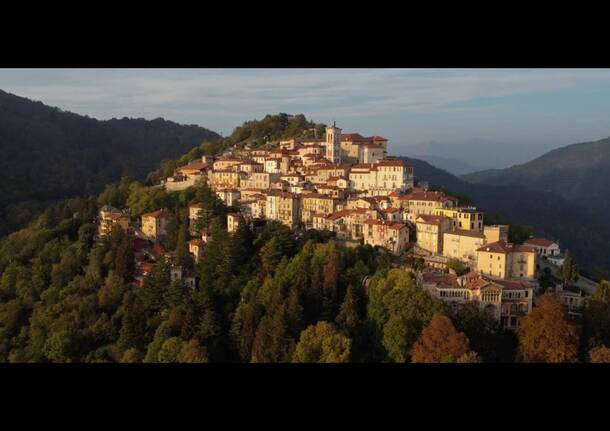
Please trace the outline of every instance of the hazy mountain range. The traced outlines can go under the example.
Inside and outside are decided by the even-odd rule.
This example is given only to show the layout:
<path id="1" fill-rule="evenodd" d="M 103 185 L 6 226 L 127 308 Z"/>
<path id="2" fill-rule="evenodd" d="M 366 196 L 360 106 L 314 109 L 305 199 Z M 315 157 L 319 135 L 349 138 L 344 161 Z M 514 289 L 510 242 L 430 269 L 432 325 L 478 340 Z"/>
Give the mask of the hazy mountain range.
<path id="1" fill-rule="evenodd" d="M 481 139 L 469 139 L 471 140 L 449 141 L 440 142 L 436 141 L 404 147 L 404 154 L 425 160 L 457 175 L 473 172 L 478 170 L 503 168 L 531 160 L 558 146 L 557 144 L 550 142 L 533 144 L 528 142 L 520 142 L 504 143 Z"/>

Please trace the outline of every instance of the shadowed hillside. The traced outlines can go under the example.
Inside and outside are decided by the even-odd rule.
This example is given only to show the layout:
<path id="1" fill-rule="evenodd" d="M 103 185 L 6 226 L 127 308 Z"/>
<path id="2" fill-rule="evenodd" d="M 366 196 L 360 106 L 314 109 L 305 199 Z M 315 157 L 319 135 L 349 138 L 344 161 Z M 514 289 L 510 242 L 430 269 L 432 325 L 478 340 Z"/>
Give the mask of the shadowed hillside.
<path id="1" fill-rule="evenodd" d="M 48 203 L 70 197 L 99 193 L 106 183 L 113 182 L 125 175 L 135 179 L 142 179 L 164 159 L 175 158 L 205 140 L 217 140 L 221 136 L 207 129 L 193 125 L 182 125 L 159 118 L 151 121 L 142 119 L 114 119 L 102 121 L 68 112 L 4 92 L 0 90 L 0 167 L 4 177 L 0 187 L 0 236 L 25 224 Z"/>

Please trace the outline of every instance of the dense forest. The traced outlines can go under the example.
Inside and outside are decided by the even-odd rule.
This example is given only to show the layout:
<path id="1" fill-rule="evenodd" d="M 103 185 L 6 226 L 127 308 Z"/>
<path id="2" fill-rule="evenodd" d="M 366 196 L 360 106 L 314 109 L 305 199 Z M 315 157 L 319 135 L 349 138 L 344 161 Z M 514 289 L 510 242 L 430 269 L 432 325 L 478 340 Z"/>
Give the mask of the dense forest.
<path id="1" fill-rule="evenodd" d="M 413 274 L 398 267 L 391 254 L 369 246 L 341 247 L 329 232 L 293 231 L 274 221 L 257 230 L 244 224 L 232 235 L 226 231 L 226 214 L 229 210 L 206 185 L 172 193 L 125 178 L 107 186 L 98 197 L 68 199 L 47 208 L 32 224 L 0 241 L 0 362 L 447 362 L 610 362 L 610 285 L 604 282 L 587 304 L 582 321 L 573 322 L 553 296 L 542 296 L 531 314 L 523 318 L 518 334 L 502 331 L 495 321 L 472 302 L 456 313 L 418 288 Z M 158 264 L 140 288 L 133 285 L 134 257 L 129 238 L 118 227 L 102 242 L 94 242 L 94 218 L 100 206 L 107 204 L 129 208 L 134 217 L 164 207 L 176 212 L 163 245 L 173 252 L 173 262 L 196 272 L 200 281 L 193 291 L 180 280 L 170 281 L 170 262 Z M 201 145 L 180 159 L 182 164 L 202 154 L 216 154 L 247 139 L 264 146 L 266 136 L 283 137 L 288 133 L 303 134 L 311 125 L 300 120 L 296 132 L 286 132 L 286 127 L 272 135 L 256 122 L 247 123 L 224 140 Z M 201 203 L 204 209 L 196 224 L 209 230 L 212 237 L 198 263 L 188 253 L 188 204 Z M 459 196 L 466 203 L 469 196 Z"/>
<path id="2" fill-rule="evenodd" d="M 101 192 L 106 184 L 117 181 L 124 175 L 141 180 L 164 159 L 173 159 L 204 141 L 220 139 L 220 135 L 201 127 L 180 125 L 160 118 L 150 121 L 142 119 L 114 119 L 102 121 L 68 112 L 4 92 L 0 90 L 0 169 L 3 173 L 3 180 L 0 186 L 0 237 L 28 223 L 49 204 L 62 199 L 80 196 L 95 195 Z"/>

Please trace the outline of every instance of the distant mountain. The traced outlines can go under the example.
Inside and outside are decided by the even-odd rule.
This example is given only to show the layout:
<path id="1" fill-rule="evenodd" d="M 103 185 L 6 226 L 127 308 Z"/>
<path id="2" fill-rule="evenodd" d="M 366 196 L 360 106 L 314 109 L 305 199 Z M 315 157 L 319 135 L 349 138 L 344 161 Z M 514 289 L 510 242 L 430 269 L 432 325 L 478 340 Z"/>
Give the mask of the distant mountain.
<path id="1" fill-rule="evenodd" d="M 468 182 L 496 185 L 518 184 L 534 190 L 554 193 L 569 201 L 579 204 L 595 215 L 605 216 L 610 209 L 610 137 L 596 142 L 579 143 L 553 150 L 527 163 L 504 169 L 482 171 L 463 176 Z"/>
<path id="2" fill-rule="evenodd" d="M 595 213 L 576 203 L 567 200 L 553 192 L 532 190 L 522 185 L 494 185 L 470 183 L 447 172 L 437 168 L 422 160 L 402 157 L 406 161 L 414 164 L 415 174 L 418 179 L 426 181 L 432 186 L 441 187 L 451 192 L 467 196 L 478 206 L 490 214 L 498 215 L 514 223 L 533 227 L 536 235 L 559 241 L 562 248 L 569 248 L 575 255 L 580 265 L 589 269 L 597 266 L 605 271 L 610 271 L 610 225 Z"/>
<path id="3" fill-rule="evenodd" d="M 137 179 L 144 179 L 147 173 L 158 166 L 161 160 L 176 157 L 204 141 L 220 139 L 220 135 L 207 129 L 193 125 L 182 125 L 159 118 L 151 121 L 142 119 L 114 119 L 102 121 L 68 112 L 17 96 L 0 90 L 0 170 L 3 174 L 3 180 L 0 184 L 0 236 L 26 223 L 48 202 L 81 195 L 100 193 L 106 183 L 114 182 L 124 175 Z"/>
<path id="4" fill-rule="evenodd" d="M 422 160 L 426 161 L 432 165 L 444 170 L 454 175 L 458 176 L 482 170 L 480 168 L 457 159 L 452 159 L 438 156 L 428 155 L 421 155 L 413 154 L 412 157 Z"/>
<path id="5" fill-rule="evenodd" d="M 532 145 L 528 142 L 508 144 L 481 139 L 466 140 L 439 142 L 435 141 L 406 147 L 404 150 L 408 154 L 439 157 L 457 161 L 468 166 L 478 167 L 482 169 L 502 168 L 527 161 L 542 154 L 554 146 L 544 145 Z"/>

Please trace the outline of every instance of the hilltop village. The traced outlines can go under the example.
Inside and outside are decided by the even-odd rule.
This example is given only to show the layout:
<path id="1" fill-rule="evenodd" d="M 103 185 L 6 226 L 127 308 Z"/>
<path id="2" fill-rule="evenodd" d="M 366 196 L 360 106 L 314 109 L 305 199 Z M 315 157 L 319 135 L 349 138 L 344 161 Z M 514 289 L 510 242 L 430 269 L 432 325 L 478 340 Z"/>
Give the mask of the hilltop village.
<path id="1" fill-rule="evenodd" d="M 361 244 L 382 248 L 395 257 L 396 264 L 413 272 L 421 288 L 455 308 L 474 300 L 506 329 L 517 329 L 518 317 L 530 313 L 539 285 L 537 279 L 542 261 L 557 265 L 563 262 L 557 242 L 534 237 L 521 244 L 509 243 L 509 225 L 484 225 L 484 211 L 473 206 L 462 206 L 456 197 L 424 187 L 415 187 L 414 167 L 400 159 L 388 156 L 388 140 L 381 136 L 363 136 L 357 133 L 345 133 L 333 123 L 322 138 L 287 139 L 254 148 L 248 144 L 233 147 L 216 158 L 204 156 L 176 169 L 175 174 L 156 185 L 170 192 L 183 190 L 205 182 L 231 211 L 227 216 L 227 229 L 231 234 L 244 224 L 256 229 L 270 221 L 276 221 L 296 231 L 315 230 L 333 232 L 336 241 L 348 247 Z M 136 284 L 140 285 L 158 260 L 172 257 L 159 243 L 167 233 L 167 226 L 174 214 L 166 208 L 143 214 L 133 223 L 128 211 L 104 205 L 98 216 L 98 236 L 103 239 L 116 224 L 131 235 L 136 262 Z M 202 256 L 210 239 L 210 231 L 197 226 L 198 217 L 205 209 L 200 203 L 189 206 L 189 250 L 195 262 Z M 195 288 L 197 284 L 196 275 L 175 264 L 171 270 L 171 280 L 183 279 L 186 285 Z M 560 291 L 561 300 L 572 313 L 582 305 L 582 295 Z M 466 270 L 458 272 L 454 269 L 457 261 Z"/>

